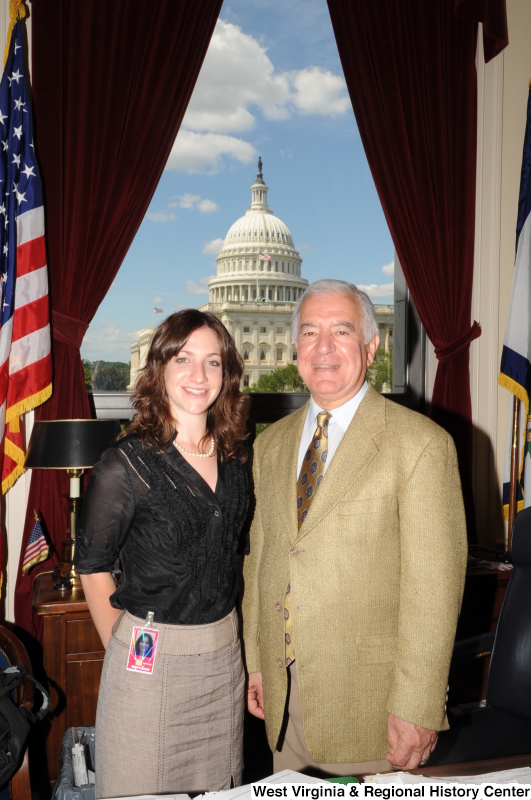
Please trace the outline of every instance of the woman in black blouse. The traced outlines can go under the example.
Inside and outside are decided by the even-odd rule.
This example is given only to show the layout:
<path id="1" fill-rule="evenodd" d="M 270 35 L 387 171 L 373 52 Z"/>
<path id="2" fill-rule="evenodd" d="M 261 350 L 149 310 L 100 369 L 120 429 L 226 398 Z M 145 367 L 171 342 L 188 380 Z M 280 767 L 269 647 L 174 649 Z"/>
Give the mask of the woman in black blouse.
<path id="1" fill-rule="evenodd" d="M 244 677 L 235 605 L 238 588 L 234 559 L 245 537 L 248 497 L 246 430 L 248 398 L 239 391 L 243 365 L 230 335 L 214 315 L 190 309 L 171 315 L 156 331 L 132 401 L 137 412 L 124 437 L 104 453 L 88 483 L 78 534 L 75 561 L 94 622 L 107 651 L 101 678 L 96 725 L 96 797 L 226 789 L 241 782 Z M 110 571 L 119 555 L 125 576 L 117 589 Z"/>

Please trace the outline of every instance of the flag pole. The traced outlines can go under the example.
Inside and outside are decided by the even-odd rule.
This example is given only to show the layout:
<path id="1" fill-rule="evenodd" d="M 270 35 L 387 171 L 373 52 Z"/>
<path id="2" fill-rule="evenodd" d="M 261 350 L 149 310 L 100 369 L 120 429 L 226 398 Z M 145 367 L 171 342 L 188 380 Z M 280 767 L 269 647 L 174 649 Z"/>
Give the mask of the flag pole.
<path id="1" fill-rule="evenodd" d="M 517 495 L 519 459 L 519 406 L 520 402 L 518 397 L 514 394 L 513 399 L 513 429 L 511 455 L 510 478 L 508 525 L 507 542 L 506 551 L 511 552 L 511 545 L 512 529 L 517 510 Z"/>

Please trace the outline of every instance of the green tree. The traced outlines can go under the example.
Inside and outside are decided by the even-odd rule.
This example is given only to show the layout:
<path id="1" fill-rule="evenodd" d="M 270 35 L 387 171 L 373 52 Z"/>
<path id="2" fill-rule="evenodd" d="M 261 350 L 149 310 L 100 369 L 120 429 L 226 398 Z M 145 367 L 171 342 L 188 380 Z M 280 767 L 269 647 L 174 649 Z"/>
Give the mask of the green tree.
<path id="1" fill-rule="evenodd" d="M 92 391 L 92 370 L 91 363 L 87 360 L 82 360 L 83 370 L 84 368 L 84 374 L 85 386 L 88 391 Z"/>
<path id="2" fill-rule="evenodd" d="M 247 389 L 251 392 L 262 393 L 285 392 L 289 393 L 298 392 L 308 392 L 308 389 L 300 377 L 297 368 L 294 364 L 289 364 L 288 366 L 274 370 L 271 372 L 261 375 L 257 383 Z"/>
<path id="3" fill-rule="evenodd" d="M 120 392 L 125 391 L 130 379 L 130 366 L 123 362 L 106 362 L 101 360 L 93 363 L 92 380 L 92 385 L 94 390 L 98 391 L 113 391 Z"/>
<path id="4" fill-rule="evenodd" d="M 367 378 L 377 391 L 391 392 L 393 383 L 393 355 L 391 350 L 387 352 L 382 348 L 377 350 L 375 359 L 372 365 L 367 369 Z"/>

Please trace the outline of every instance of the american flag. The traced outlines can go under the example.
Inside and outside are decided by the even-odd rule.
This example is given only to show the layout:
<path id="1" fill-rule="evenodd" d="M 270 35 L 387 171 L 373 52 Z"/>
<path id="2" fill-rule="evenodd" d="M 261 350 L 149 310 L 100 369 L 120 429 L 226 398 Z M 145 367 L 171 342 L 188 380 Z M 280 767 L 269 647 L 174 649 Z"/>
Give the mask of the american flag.
<path id="1" fill-rule="evenodd" d="M 154 313 L 163 313 L 163 309 L 158 307 L 154 307 Z"/>
<path id="2" fill-rule="evenodd" d="M 265 253 L 261 251 L 259 251 L 259 260 L 264 261 L 271 262 L 271 256 L 267 253 Z"/>
<path id="3" fill-rule="evenodd" d="M 49 548 L 47 543 L 37 514 L 35 514 L 35 522 L 32 530 L 30 536 L 26 550 L 22 566 L 22 574 L 24 575 L 35 565 L 45 560 L 49 557 Z"/>
<path id="4" fill-rule="evenodd" d="M 24 470 L 24 445 L 19 416 L 49 399 L 52 391 L 52 375 L 47 274 L 42 187 L 34 149 L 31 104 L 24 73 L 24 54 L 21 21 L 17 20 L 13 30 L 9 46 L 9 53 L 0 85 L 0 304 L 0 461 L 2 465 L 2 493 L 6 492 Z"/>

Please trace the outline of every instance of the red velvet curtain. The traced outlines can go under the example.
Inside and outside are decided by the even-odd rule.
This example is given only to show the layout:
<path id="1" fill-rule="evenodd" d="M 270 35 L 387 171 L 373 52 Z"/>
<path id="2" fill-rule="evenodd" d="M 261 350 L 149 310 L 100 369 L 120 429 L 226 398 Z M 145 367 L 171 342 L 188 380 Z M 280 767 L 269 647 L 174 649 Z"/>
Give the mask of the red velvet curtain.
<path id="1" fill-rule="evenodd" d="M 117 273 L 147 209 L 166 162 L 189 101 L 219 14 L 222 0 L 90 0 L 32 0 L 32 66 L 36 148 L 44 184 L 53 335 L 54 396 L 36 411 L 36 419 L 89 418 L 90 413 L 79 349 L 88 326 Z M 68 479 L 66 473 L 36 470 L 32 477 L 21 559 L 32 527 L 34 509 L 40 513 L 58 552 L 66 534 Z M 31 573 L 23 578 L 19 572 L 14 609 L 17 624 L 31 632 Z"/>
<path id="2" fill-rule="evenodd" d="M 469 344 L 482 332 L 475 321 L 471 326 L 471 306 L 474 246 L 477 120 L 476 67 L 477 18 L 488 18 L 490 54 L 503 47 L 503 21 L 506 29 L 504 0 L 327 0 L 340 55 L 362 142 L 402 268 L 425 330 L 435 347 L 438 364 L 430 415 L 453 434 L 457 447 L 472 539 L 473 519 L 470 502 L 471 410 L 469 371 Z"/>

